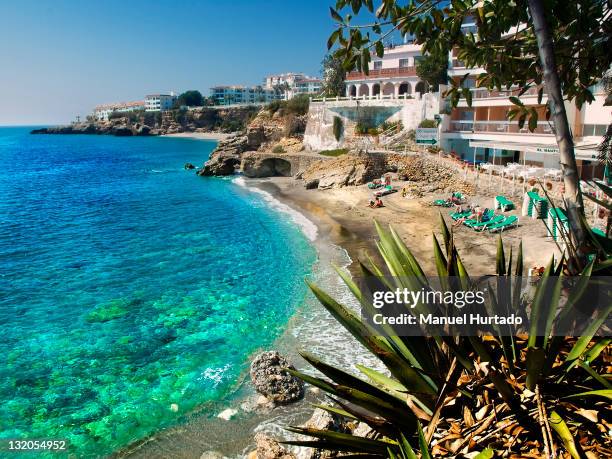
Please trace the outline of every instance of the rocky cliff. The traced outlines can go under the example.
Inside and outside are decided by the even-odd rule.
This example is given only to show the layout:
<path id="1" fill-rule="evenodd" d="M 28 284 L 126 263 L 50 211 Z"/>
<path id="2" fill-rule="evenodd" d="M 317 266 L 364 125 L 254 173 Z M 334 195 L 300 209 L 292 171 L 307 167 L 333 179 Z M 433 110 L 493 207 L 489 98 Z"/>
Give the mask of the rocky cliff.
<path id="1" fill-rule="evenodd" d="M 270 152 L 280 155 L 288 153 L 293 153 L 303 150 L 302 139 L 305 126 L 305 116 L 284 112 L 280 110 L 272 111 L 266 107 L 259 112 L 248 124 L 244 135 L 237 135 L 220 142 L 217 147 L 211 154 L 209 159 L 199 171 L 197 175 L 210 176 L 232 175 L 242 162 L 243 154 L 247 152 Z M 251 167 L 253 176 L 267 176 L 263 170 L 259 172 Z M 263 167 L 267 167 L 265 163 L 261 163 Z"/>
<path id="2" fill-rule="evenodd" d="M 123 136 L 135 136 L 158 135 L 186 132 L 221 132 L 225 133 L 243 131 L 259 109 L 253 106 L 227 108 L 221 107 L 198 107 L 191 110 L 184 110 L 178 109 L 165 112 L 134 112 L 118 115 L 107 121 L 90 121 L 63 126 L 57 126 L 33 130 L 31 134 L 97 134 Z"/>

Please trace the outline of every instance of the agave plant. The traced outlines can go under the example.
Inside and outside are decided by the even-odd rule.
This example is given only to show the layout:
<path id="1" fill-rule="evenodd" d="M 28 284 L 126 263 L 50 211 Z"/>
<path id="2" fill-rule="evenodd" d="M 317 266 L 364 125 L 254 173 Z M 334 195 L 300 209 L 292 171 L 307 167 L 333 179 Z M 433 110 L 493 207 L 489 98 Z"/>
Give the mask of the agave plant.
<path id="1" fill-rule="evenodd" d="M 545 332 L 538 336 L 536 327 L 524 335 L 454 336 L 399 336 L 390 329 L 378 333 L 351 308 L 339 303 L 313 283 L 308 284 L 320 302 L 349 332 L 385 366 L 388 373 L 357 365 L 355 375 L 337 368 L 306 352 L 301 355 L 323 375 L 311 376 L 294 369 L 289 372 L 327 393 L 333 404 L 317 406 L 348 420 L 366 423 L 373 431 L 365 438 L 346 433 L 302 427 L 288 427 L 290 431 L 313 438 L 285 443 L 364 456 L 377 456 L 406 459 L 420 457 L 469 455 L 481 459 L 503 454 L 510 457 L 570 456 L 577 459 L 589 455 L 612 457 L 610 445 L 610 338 L 596 336 L 596 332 L 608 317 L 612 308 L 611 300 L 601 309 L 578 338 L 557 337 L 552 331 L 558 320 L 567 320 L 583 296 L 594 273 L 595 260 L 586 266 L 570 293 L 563 291 L 562 262 L 549 264 L 538 283 L 532 300 L 526 305 L 521 293 L 520 277 L 523 273 L 522 245 L 515 254 L 505 249 L 500 236 L 497 245 L 496 272 L 493 281 L 500 281 L 514 274 L 519 280 L 512 289 L 499 289 L 491 294 L 490 302 L 504 303 L 509 308 L 528 308 L 532 324 L 545 322 Z M 414 282 L 428 283 L 421 265 L 392 228 L 386 229 L 375 223 L 379 239 L 378 248 L 386 269 L 369 259 L 367 264 L 359 263 L 364 275 L 378 280 L 381 288 L 415 288 Z M 456 289 L 469 288 L 471 280 L 455 246 L 452 234 L 441 217 L 442 244 L 433 236 L 435 264 L 439 278 L 449 280 L 445 288 Z M 370 298 L 345 271 L 337 270 L 364 310 L 372 310 Z M 459 279 L 458 285 L 449 281 Z"/>

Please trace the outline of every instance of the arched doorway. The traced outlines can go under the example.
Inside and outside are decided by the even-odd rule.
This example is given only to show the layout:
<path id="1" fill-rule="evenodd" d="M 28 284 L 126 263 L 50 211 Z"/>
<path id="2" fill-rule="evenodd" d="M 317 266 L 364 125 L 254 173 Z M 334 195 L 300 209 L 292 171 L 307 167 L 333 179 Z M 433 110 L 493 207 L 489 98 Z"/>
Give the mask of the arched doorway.
<path id="1" fill-rule="evenodd" d="M 375 96 L 379 95 L 380 93 L 380 84 L 376 83 L 375 83 L 372 88 L 372 95 Z"/>
<path id="2" fill-rule="evenodd" d="M 398 90 L 399 95 L 402 95 L 406 94 L 407 95 L 411 94 L 411 88 L 410 83 L 406 82 L 401 82 L 399 88 L 399 92 Z"/>
<path id="3" fill-rule="evenodd" d="M 416 85 L 415 88 L 415 92 L 420 93 L 418 94 L 422 95 L 427 92 L 429 88 L 427 82 L 423 81 L 419 81 Z"/>
<path id="4" fill-rule="evenodd" d="M 388 82 L 383 85 L 382 92 L 383 96 L 393 96 L 395 92 L 395 88 L 393 84 Z"/>
<path id="5" fill-rule="evenodd" d="M 354 97 L 357 95 L 357 89 L 356 85 L 350 85 L 349 90 L 349 96 Z"/>
<path id="6" fill-rule="evenodd" d="M 370 94 L 368 85 L 364 83 L 359 86 L 358 95 L 359 96 L 369 96 Z"/>

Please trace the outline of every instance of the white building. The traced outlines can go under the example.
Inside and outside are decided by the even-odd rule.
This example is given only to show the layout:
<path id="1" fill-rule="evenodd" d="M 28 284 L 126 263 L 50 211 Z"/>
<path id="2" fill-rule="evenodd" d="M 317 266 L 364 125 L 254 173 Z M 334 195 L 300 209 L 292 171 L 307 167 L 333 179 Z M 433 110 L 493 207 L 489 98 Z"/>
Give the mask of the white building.
<path id="1" fill-rule="evenodd" d="M 322 80 L 308 76 L 303 73 L 283 73 L 285 74 L 269 75 L 264 80 L 265 88 L 273 90 L 284 87 L 283 94 L 285 99 L 289 99 L 299 94 L 311 94 L 316 95 L 321 92 Z"/>
<path id="2" fill-rule="evenodd" d="M 386 48 L 383 57 L 379 59 L 373 52 L 367 76 L 364 72 L 354 71 L 348 73 L 345 81 L 347 97 L 372 98 L 392 98 L 414 96 L 416 92 L 422 94 L 427 92 L 427 83 L 420 80 L 416 73 L 416 64 L 422 56 L 421 45 L 411 44 L 403 44 Z"/>
<path id="3" fill-rule="evenodd" d="M 296 81 L 290 88 L 287 94 L 287 98 L 291 98 L 297 95 L 303 94 L 318 95 L 321 93 L 322 87 L 322 80 L 314 78 L 307 78 L 302 80 Z"/>
<path id="4" fill-rule="evenodd" d="M 283 99 L 283 94 L 277 90 L 256 86 L 248 87 L 236 85 L 230 86 L 222 86 L 211 87 L 210 91 L 210 95 L 213 100 L 215 105 L 232 105 L 236 104 L 240 105 L 249 104 L 268 103 L 274 100 L 279 100 Z"/>
<path id="5" fill-rule="evenodd" d="M 539 121 L 535 130 L 531 133 L 526 125 L 520 130 L 517 120 L 509 121 L 507 115 L 513 106 L 508 97 L 519 95 L 519 88 L 501 91 L 489 90 L 477 87 L 476 76 L 486 71 L 467 67 L 450 52 L 448 75 L 458 83 L 464 75 L 471 74 L 462 84 L 472 90 L 472 104 L 469 108 L 465 99 L 461 99 L 457 107 L 452 109 L 444 121 L 442 129 L 442 147 L 447 151 L 455 154 L 466 161 L 502 164 L 514 162 L 549 168 L 560 168 L 559 154 L 552 123 L 546 121 L 545 112 L 548 100 L 545 87 L 543 97 L 539 105 L 537 88 L 532 88 L 519 97 L 526 106 L 534 107 L 538 114 Z M 575 144 L 575 152 L 580 173 L 586 179 L 601 175 L 602 170 L 597 161 L 597 146 L 601 141 L 611 119 L 611 108 L 604 106 L 605 94 L 600 85 L 592 88 L 595 98 L 591 104 L 584 104 L 579 110 L 574 103 L 566 102 L 566 109 Z M 476 32 L 474 24 L 465 23 L 463 27 L 464 31 Z"/>
<path id="6" fill-rule="evenodd" d="M 130 102 L 125 102 L 105 104 L 99 105 L 94 108 L 93 115 L 94 119 L 101 121 L 108 121 L 110 115 L 115 112 L 120 113 L 133 112 L 131 111 L 144 110 L 145 108 L 145 103 L 142 101 L 134 101 Z"/>
<path id="7" fill-rule="evenodd" d="M 145 97 L 145 111 L 166 111 L 172 109 L 176 100 L 177 100 L 177 96 L 172 92 L 169 94 L 150 94 Z"/>

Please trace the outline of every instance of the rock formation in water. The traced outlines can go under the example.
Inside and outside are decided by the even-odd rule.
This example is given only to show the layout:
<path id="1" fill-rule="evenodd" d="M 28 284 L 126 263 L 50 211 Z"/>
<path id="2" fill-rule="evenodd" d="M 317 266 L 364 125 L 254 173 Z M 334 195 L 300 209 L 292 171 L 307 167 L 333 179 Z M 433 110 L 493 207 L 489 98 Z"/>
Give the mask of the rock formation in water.
<path id="1" fill-rule="evenodd" d="M 303 381 L 286 371 L 288 369 L 295 369 L 286 358 L 281 355 L 276 351 L 269 351 L 258 354 L 251 364 L 250 373 L 251 379 L 256 390 L 263 395 L 269 400 L 277 404 L 284 404 L 293 402 L 301 399 L 304 395 L 304 385 Z"/>

